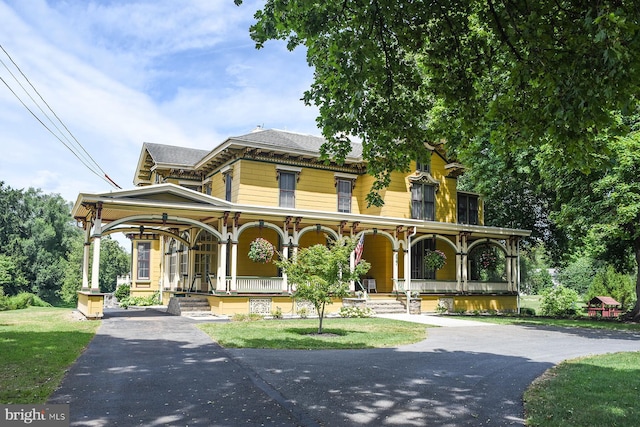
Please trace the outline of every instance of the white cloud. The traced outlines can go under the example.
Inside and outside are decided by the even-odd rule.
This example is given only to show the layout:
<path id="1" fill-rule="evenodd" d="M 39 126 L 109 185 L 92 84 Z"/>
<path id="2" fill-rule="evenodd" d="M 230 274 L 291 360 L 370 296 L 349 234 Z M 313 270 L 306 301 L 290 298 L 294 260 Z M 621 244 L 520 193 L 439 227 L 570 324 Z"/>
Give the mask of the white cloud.
<path id="1" fill-rule="evenodd" d="M 263 2 L 256 0 L 237 8 L 232 1 L 193 0 L 177 2 L 170 0 L 87 2 L 7 0 L 0 4 L 0 38 L 2 44 L 68 127 L 110 176 L 123 187 L 130 187 L 142 143 L 148 141 L 204 148 L 211 148 L 229 136 L 250 132 L 256 125 L 318 134 L 315 124 L 316 109 L 303 106 L 300 99 L 313 77 L 304 60 L 304 51 L 287 52 L 282 43 L 270 43 L 258 52 L 247 34 L 254 12 Z M 5 87 L 0 87 L 0 144 L 3 154 L 0 158 L 0 180 L 15 188 L 33 186 L 58 193 L 73 201 L 79 192 L 106 191 L 109 187 L 80 163 L 24 109 Z M 1 65 L 0 76 L 9 82 L 11 78 Z"/>

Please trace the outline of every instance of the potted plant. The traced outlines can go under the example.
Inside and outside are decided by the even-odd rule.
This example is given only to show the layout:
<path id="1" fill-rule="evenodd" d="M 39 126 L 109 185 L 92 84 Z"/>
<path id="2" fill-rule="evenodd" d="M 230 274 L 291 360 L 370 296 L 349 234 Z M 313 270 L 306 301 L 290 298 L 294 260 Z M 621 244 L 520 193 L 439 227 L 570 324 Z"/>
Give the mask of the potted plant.
<path id="1" fill-rule="evenodd" d="M 424 264 L 426 269 L 431 270 L 438 270 L 442 268 L 446 263 L 446 255 L 442 251 L 438 250 L 426 250 L 424 258 Z"/>
<path id="2" fill-rule="evenodd" d="M 494 251 L 490 248 L 484 248 L 480 253 L 478 259 L 478 263 L 481 268 L 487 270 L 492 270 L 496 268 L 497 264 L 497 257 Z"/>
<path id="3" fill-rule="evenodd" d="M 253 262 L 262 263 L 267 263 L 271 261 L 275 252 L 273 245 L 267 240 L 263 238 L 259 237 L 254 240 L 250 243 L 250 248 L 248 256 Z"/>

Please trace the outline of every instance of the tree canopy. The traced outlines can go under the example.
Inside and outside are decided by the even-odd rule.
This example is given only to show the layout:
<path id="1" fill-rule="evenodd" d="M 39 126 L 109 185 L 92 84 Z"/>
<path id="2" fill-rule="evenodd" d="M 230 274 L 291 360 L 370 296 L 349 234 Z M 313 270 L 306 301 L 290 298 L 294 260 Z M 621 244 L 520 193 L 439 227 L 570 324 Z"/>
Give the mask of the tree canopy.
<path id="1" fill-rule="evenodd" d="M 349 152 L 349 138 L 361 138 L 370 173 L 379 177 L 375 190 L 383 189 L 388 184 L 390 171 L 404 169 L 424 148 L 422 143 L 445 141 L 450 155 L 463 154 L 469 142 L 480 135 L 487 136 L 497 151 L 507 152 L 517 148 L 535 146 L 538 156 L 548 162 L 558 162 L 583 170 L 589 170 L 600 154 L 607 153 L 607 137 L 627 132 L 623 124 L 615 120 L 617 112 L 627 113 L 635 109 L 640 78 L 640 6 L 633 0 L 542 0 L 533 2 L 476 0 L 430 2 L 423 0 L 328 0 L 321 2 L 306 0 L 267 0 L 250 31 L 259 48 L 271 39 L 286 40 L 289 50 L 301 45 L 307 47 L 307 61 L 314 69 L 314 81 L 303 97 L 304 101 L 319 106 L 318 123 L 328 141 L 323 153 L 341 159 Z M 381 200 L 374 190 L 369 196 L 369 203 L 380 204 Z"/>

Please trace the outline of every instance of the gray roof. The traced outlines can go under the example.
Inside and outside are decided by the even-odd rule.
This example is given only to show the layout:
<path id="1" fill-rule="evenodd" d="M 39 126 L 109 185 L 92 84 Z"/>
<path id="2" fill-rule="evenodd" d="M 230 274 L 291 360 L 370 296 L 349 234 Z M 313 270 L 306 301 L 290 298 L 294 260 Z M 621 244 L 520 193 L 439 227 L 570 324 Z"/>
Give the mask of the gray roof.
<path id="1" fill-rule="evenodd" d="M 263 145 L 297 151 L 304 151 L 312 153 L 319 153 L 322 144 L 326 142 L 324 138 L 316 136 L 296 133 L 279 130 L 270 129 L 266 130 L 257 130 L 245 135 L 229 138 L 234 140 Z M 352 149 L 349 157 L 354 158 L 360 158 L 362 154 L 362 145 L 357 143 L 352 143 Z"/>
<path id="2" fill-rule="evenodd" d="M 189 148 L 176 146 L 152 143 L 144 143 L 143 150 L 145 147 L 153 159 L 155 163 L 179 165 L 192 167 L 200 160 L 207 155 L 210 151 L 206 150 Z"/>
<path id="3" fill-rule="evenodd" d="M 245 135 L 230 138 L 224 142 L 232 141 L 246 143 L 248 147 L 254 145 L 271 147 L 275 150 L 279 149 L 287 152 L 306 152 L 318 155 L 321 146 L 326 140 L 321 137 L 278 130 L 268 129 L 270 130 L 257 130 Z M 169 164 L 179 166 L 192 167 L 213 151 L 145 142 L 142 149 L 146 149 L 156 164 Z M 360 160 L 362 155 L 362 144 L 352 143 L 352 150 L 348 158 Z"/>

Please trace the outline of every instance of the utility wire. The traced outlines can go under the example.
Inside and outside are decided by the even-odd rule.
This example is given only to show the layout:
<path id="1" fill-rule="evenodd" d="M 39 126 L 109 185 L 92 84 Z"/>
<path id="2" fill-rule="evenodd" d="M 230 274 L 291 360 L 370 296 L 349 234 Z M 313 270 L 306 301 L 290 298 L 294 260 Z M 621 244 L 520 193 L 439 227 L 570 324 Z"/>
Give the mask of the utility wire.
<path id="1" fill-rule="evenodd" d="M 33 97 L 29 93 L 1 58 L 0 62 L 7 70 L 22 89 L 43 114 L 56 129 L 61 136 L 69 143 L 67 143 L 54 132 L 33 112 L 3 78 L 0 79 L 27 110 L 57 139 L 68 149 L 69 149 L 79 161 L 93 173 L 114 187 L 120 189 L 122 188 L 111 179 L 73 134 L 50 106 L 1 44 L 0 48 L 10 60 L 40 99 L 75 142 L 81 151 L 79 151 L 77 147 L 73 146 L 73 142 L 69 138 L 56 124 Z"/>

